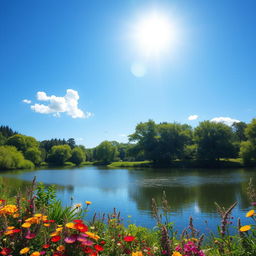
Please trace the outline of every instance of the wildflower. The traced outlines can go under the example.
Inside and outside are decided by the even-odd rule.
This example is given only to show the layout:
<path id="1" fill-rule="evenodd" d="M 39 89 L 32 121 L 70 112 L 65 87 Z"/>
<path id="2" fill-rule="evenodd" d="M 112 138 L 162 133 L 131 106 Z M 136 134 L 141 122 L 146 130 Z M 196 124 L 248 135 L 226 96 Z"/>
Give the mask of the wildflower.
<path id="1" fill-rule="evenodd" d="M 124 236 L 124 241 L 128 242 L 132 242 L 135 238 L 134 236 L 126 236 L 125 238 Z"/>
<path id="2" fill-rule="evenodd" d="M 26 236 L 24 237 L 27 239 L 32 239 L 37 235 L 29 232 L 28 232 Z"/>
<path id="3" fill-rule="evenodd" d="M 91 201 L 87 201 L 85 202 L 87 205 L 91 205 L 93 203 Z"/>
<path id="4" fill-rule="evenodd" d="M 40 252 L 36 251 L 31 254 L 29 255 L 32 256 L 40 256 Z"/>
<path id="5" fill-rule="evenodd" d="M 52 243 L 53 242 L 57 242 L 62 238 L 58 235 L 54 236 L 51 238 Z"/>
<path id="6" fill-rule="evenodd" d="M 138 252 L 132 252 L 132 256 L 143 256 L 142 252 L 140 251 L 136 251 Z"/>
<path id="7" fill-rule="evenodd" d="M 51 225 L 49 223 L 45 223 L 43 224 L 45 227 L 49 227 Z"/>
<path id="8" fill-rule="evenodd" d="M 79 203 L 80 204 L 75 204 L 75 208 L 79 208 L 83 205 Z"/>
<path id="9" fill-rule="evenodd" d="M 69 244 L 71 244 L 75 242 L 76 242 L 77 238 L 77 236 L 76 235 L 72 235 L 70 236 L 65 238 L 64 241 Z"/>
<path id="10" fill-rule="evenodd" d="M 249 210 L 251 211 L 247 212 L 246 217 L 252 217 L 255 213 L 255 211 L 253 210 Z"/>
<path id="11" fill-rule="evenodd" d="M 68 228 L 75 229 L 75 224 L 71 222 L 68 223 L 67 222 L 65 226 Z"/>
<path id="12" fill-rule="evenodd" d="M 17 213 L 16 213 L 12 215 L 14 219 L 15 218 L 18 218 L 20 215 Z"/>
<path id="13" fill-rule="evenodd" d="M 244 225 L 246 226 L 242 226 L 239 230 L 242 232 L 245 232 L 250 230 L 251 228 L 251 226 L 249 225 Z"/>
<path id="14" fill-rule="evenodd" d="M 9 255 L 10 252 L 11 254 L 11 249 L 10 248 L 6 248 L 4 246 L 0 252 L 1 255 Z"/>
<path id="15" fill-rule="evenodd" d="M 15 233 L 17 233 L 21 231 L 21 229 L 12 229 L 7 231 L 3 234 L 7 235 L 11 235 Z"/>
<path id="16" fill-rule="evenodd" d="M 79 223 L 83 223 L 83 220 L 75 219 L 77 220 L 74 220 L 72 221 L 78 224 Z"/>
<path id="17" fill-rule="evenodd" d="M 173 256 L 182 256 L 182 254 L 180 252 L 174 251 L 172 255 Z"/>
<path id="18" fill-rule="evenodd" d="M 81 232 L 87 232 L 88 230 L 88 228 L 85 224 L 81 223 L 76 223 L 74 227 Z"/>
<path id="19" fill-rule="evenodd" d="M 96 244 L 95 246 L 94 244 L 94 248 L 98 251 L 103 251 L 104 250 L 102 246 Z"/>
<path id="20" fill-rule="evenodd" d="M 25 228 L 30 228 L 31 224 L 32 223 L 26 222 L 22 224 L 22 227 Z"/>
<path id="21" fill-rule="evenodd" d="M 0 208 L 0 215 L 3 214 L 11 215 L 18 211 L 18 209 L 16 205 L 5 205 L 4 207 Z"/>
<path id="22" fill-rule="evenodd" d="M 26 248 L 21 249 L 19 253 L 21 254 L 25 254 L 31 249 L 28 247 L 24 247 Z"/>
<path id="23" fill-rule="evenodd" d="M 95 243 L 90 240 L 86 239 L 87 240 L 82 241 L 82 245 L 85 246 L 91 246 Z M 78 241 L 79 241 L 79 240 L 78 239 Z"/>
<path id="24" fill-rule="evenodd" d="M 95 240 L 98 240 L 100 237 L 97 235 L 91 232 L 85 232 L 85 234 L 86 234 L 91 238 Z"/>
<path id="25" fill-rule="evenodd" d="M 63 227 L 58 227 L 60 228 L 56 228 L 56 232 L 61 232 L 63 229 Z"/>
<path id="26" fill-rule="evenodd" d="M 44 244 L 42 247 L 45 249 L 49 248 L 50 246 L 50 244 Z"/>
<path id="27" fill-rule="evenodd" d="M 51 237 L 58 236 L 59 234 L 60 233 L 56 231 L 50 234 Z"/>
<path id="28" fill-rule="evenodd" d="M 57 252 L 58 251 L 62 252 L 65 251 L 65 246 L 61 245 L 60 244 L 57 248 Z"/>

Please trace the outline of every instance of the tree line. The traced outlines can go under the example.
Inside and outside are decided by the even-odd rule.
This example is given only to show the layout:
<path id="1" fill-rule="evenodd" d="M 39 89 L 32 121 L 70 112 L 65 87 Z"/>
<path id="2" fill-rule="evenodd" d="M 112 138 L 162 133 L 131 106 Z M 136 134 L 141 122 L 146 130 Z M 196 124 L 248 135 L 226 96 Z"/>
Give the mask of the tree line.
<path id="1" fill-rule="evenodd" d="M 241 158 L 245 165 L 256 165 L 256 118 L 249 123 L 241 122 L 229 126 L 222 123 L 207 121 L 200 122 L 198 126 L 194 128 L 186 124 L 172 123 L 163 122 L 158 124 L 151 120 L 137 124 L 134 133 L 129 136 L 129 143 L 120 143 L 116 141 L 104 141 L 94 148 L 87 149 L 82 145 L 77 145 L 73 137 L 67 140 L 63 139 L 56 139 L 46 140 L 39 142 L 33 137 L 20 134 L 14 131 L 9 126 L 0 126 L 0 169 L 7 169 L 30 168 L 46 164 L 56 165 L 61 166 L 68 162 L 79 165 L 86 161 L 102 164 L 108 164 L 115 161 L 139 161 L 148 160 L 157 165 L 169 165 L 176 161 L 196 161 L 201 163 L 214 164 L 222 159 L 237 158 Z"/>

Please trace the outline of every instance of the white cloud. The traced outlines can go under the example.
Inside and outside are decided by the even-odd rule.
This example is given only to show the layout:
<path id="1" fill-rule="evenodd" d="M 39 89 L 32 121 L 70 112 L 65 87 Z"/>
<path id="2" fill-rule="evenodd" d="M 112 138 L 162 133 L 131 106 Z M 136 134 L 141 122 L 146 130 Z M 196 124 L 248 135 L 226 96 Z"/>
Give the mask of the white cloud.
<path id="1" fill-rule="evenodd" d="M 37 103 L 31 106 L 31 109 L 38 113 L 45 114 L 52 114 L 56 117 L 60 117 L 60 113 L 66 113 L 73 118 L 87 118 L 91 116 L 92 114 L 88 112 L 84 113 L 81 109 L 78 108 L 78 105 L 79 95 L 77 91 L 71 89 L 67 89 L 66 91 L 66 95 L 64 97 L 60 97 L 53 95 L 49 96 L 48 97 L 46 93 L 41 91 L 37 92 L 37 99 L 40 101 L 47 101 L 50 103 L 47 105 L 43 104 L 39 104 Z"/>
<path id="2" fill-rule="evenodd" d="M 238 123 L 241 121 L 239 120 L 228 117 L 216 117 L 210 120 L 212 122 L 223 123 L 229 126 L 230 126 L 234 123 Z"/>
<path id="3" fill-rule="evenodd" d="M 199 118 L 199 116 L 197 115 L 190 115 L 188 118 L 188 120 L 195 120 Z"/>
<path id="4" fill-rule="evenodd" d="M 22 102 L 27 104 L 31 104 L 31 100 L 25 99 L 23 99 Z"/>

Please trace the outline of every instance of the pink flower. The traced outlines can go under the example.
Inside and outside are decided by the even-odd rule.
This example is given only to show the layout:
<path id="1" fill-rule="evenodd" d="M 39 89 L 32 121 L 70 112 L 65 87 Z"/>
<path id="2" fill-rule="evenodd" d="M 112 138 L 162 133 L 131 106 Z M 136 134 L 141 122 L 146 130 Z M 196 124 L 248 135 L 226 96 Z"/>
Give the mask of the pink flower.
<path id="1" fill-rule="evenodd" d="M 75 242 L 76 242 L 77 238 L 77 235 L 72 235 L 70 236 L 65 238 L 64 241 L 69 244 L 71 244 Z"/>
<path id="2" fill-rule="evenodd" d="M 31 239 L 35 238 L 36 234 L 28 232 L 26 236 L 24 237 L 27 239 Z"/>

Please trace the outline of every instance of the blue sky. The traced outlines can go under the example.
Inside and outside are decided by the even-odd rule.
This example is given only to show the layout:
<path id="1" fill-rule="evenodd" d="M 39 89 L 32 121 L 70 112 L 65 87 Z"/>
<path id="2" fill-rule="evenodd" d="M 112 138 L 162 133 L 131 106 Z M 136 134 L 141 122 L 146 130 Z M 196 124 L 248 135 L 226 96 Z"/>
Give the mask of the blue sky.
<path id="1" fill-rule="evenodd" d="M 158 122 L 164 121 L 186 123 L 196 126 L 200 121 L 223 117 L 249 122 L 255 116 L 256 74 L 256 32 L 255 1 L 221 0 L 204 1 L 196 0 L 150 1 L 128 0 L 124 1 L 84 0 L 69 1 L 63 0 L 25 1 L 2 0 L 0 4 L 0 53 L 1 125 L 8 125 L 21 133 L 33 136 L 39 140 L 54 138 L 75 138 L 79 144 L 83 144 L 87 147 L 95 146 L 104 140 L 126 141 L 126 135 L 133 133 L 137 123 L 152 119 Z M 177 30 L 176 43 L 158 56 L 145 57 L 138 49 L 138 43 L 134 39 L 132 33 L 141 18 L 153 12 L 168 18 Z M 131 71 L 131 65 L 142 62 L 147 71 L 143 77 L 137 77 Z M 190 115 L 196 115 L 195 120 L 187 120 Z M 31 100 L 30 104 L 22 102 L 24 99 Z M 64 97 L 70 88 L 68 96 Z"/>

